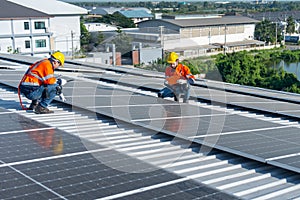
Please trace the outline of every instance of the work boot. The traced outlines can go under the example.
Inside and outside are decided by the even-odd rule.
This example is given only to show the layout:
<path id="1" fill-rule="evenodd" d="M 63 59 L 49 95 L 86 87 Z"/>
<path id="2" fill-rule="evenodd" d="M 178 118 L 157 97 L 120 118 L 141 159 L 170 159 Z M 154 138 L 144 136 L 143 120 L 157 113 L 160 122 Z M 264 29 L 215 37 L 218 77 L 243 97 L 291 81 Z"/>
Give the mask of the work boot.
<path id="1" fill-rule="evenodd" d="M 38 104 L 35 109 L 34 112 L 37 114 L 47 114 L 54 113 L 54 111 L 52 111 L 47 108 L 43 107 L 39 104 Z"/>
<path id="2" fill-rule="evenodd" d="M 37 108 L 38 102 L 37 100 L 32 100 L 32 102 L 28 108 L 28 110 L 35 110 L 36 106 Z"/>

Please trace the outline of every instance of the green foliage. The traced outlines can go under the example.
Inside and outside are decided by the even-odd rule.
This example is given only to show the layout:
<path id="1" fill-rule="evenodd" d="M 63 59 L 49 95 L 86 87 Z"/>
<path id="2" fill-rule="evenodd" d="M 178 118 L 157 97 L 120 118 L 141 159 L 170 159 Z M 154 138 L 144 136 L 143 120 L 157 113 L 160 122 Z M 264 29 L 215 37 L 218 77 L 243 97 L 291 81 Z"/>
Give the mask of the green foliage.
<path id="1" fill-rule="evenodd" d="M 88 31 L 84 25 L 82 21 L 80 23 L 80 32 L 81 30 L 80 38 L 80 42 L 82 46 L 87 45 L 88 45 L 91 37 L 90 33 Z"/>
<path id="2" fill-rule="evenodd" d="M 273 44 L 276 42 L 276 38 L 277 40 L 277 42 L 282 40 L 281 32 L 277 26 L 275 24 L 268 20 L 264 20 L 264 21 L 258 23 L 255 27 L 254 37 L 259 40 L 269 42 Z M 277 28 L 277 31 L 276 30 Z M 276 34 L 277 33 L 277 36 Z"/>
<path id="3" fill-rule="evenodd" d="M 158 58 L 158 59 L 145 67 L 143 69 L 154 71 L 163 72 L 165 72 L 166 66 L 167 68 L 168 63 L 167 63 L 163 60 L 160 58 Z"/>
<path id="4" fill-rule="evenodd" d="M 98 18 L 91 18 L 86 21 L 92 22 L 96 22 L 110 24 L 118 27 L 127 28 L 134 28 L 136 27 L 133 21 L 132 20 L 127 18 L 121 14 L 117 12 L 113 14 L 109 14 L 102 16 L 104 17 Z"/>
<path id="5" fill-rule="evenodd" d="M 272 61 L 276 63 L 277 62 L 282 59 L 286 61 L 295 62 L 299 62 L 299 51 L 292 52 L 287 50 L 285 51 L 274 51 L 276 52 L 267 51 L 259 52 L 255 54 L 251 54 L 246 51 L 223 55 L 224 54 L 219 54 L 216 58 L 215 62 L 223 80 L 223 81 L 238 84 L 245 85 L 254 86 L 272 89 L 293 92 L 299 92 L 300 83 L 297 79 L 295 74 L 285 72 L 283 68 L 276 69 L 272 63 Z"/>
<path id="6" fill-rule="evenodd" d="M 126 54 L 130 52 L 131 52 L 131 48 L 132 38 L 128 36 L 128 35 L 121 31 L 118 32 L 118 33 L 112 41 L 112 43 L 114 43 L 116 47 L 116 51 L 121 52 L 122 55 Z"/>
<path id="7" fill-rule="evenodd" d="M 286 32 L 290 34 L 294 33 L 295 31 L 295 25 L 296 27 L 295 22 L 295 21 L 293 17 L 291 16 L 290 15 L 287 19 L 287 23 Z"/>

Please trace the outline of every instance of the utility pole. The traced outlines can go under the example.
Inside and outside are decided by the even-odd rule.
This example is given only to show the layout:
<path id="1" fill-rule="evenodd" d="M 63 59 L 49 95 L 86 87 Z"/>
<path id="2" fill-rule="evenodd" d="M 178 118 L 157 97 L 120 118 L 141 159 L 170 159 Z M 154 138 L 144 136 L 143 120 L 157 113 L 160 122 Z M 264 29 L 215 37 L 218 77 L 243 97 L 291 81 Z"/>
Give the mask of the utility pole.
<path id="1" fill-rule="evenodd" d="M 160 38 L 161 42 L 162 54 L 162 61 L 164 58 L 164 45 L 163 30 L 164 26 L 159 26 L 160 30 Z"/>
<path id="2" fill-rule="evenodd" d="M 71 59 L 74 59 L 74 52 L 73 43 L 74 33 L 72 29 L 71 32 L 71 52 L 72 50 L 71 55 L 72 56 Z"/>
<path id="3" fill-rule="evenodd" d="M 210 26 L 209 31 L 208 37 L 209 41 L 209 45 L 211 45 L 211 28 Z"/>
<path id="4" fill-rule="evenodd" d="M 161 47 L 164 48 L 164 44 L 163 31 L 164 26 L 159 26 L 160 30 L 160 37 L 161 43 Z"/>
<path id="5" fill-rule="evenodd" d="M 224 54 L 226 54 L 226 50 L 227 46 L 226 48 L 227 33 L 227 26 L 225 23 L 225 27 L 224 32 L 225 30 L 224 35 L 224 47 L 223 45 L 224 50 Z"/>
<path id="6" fill-rule="evenodd" d="M 277 47 L 277 22 L 274 23 L 276 24 L 275 27 L 276 27 L 275 34 L 276 34 L 275 37 L 275 47 Z"/>

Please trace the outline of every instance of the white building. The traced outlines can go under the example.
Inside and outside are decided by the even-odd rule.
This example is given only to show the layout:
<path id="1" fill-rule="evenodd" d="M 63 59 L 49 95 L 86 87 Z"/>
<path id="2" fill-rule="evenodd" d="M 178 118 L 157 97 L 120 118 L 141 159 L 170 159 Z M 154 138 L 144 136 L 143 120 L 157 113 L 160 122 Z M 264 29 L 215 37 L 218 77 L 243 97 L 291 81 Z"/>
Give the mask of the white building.
<path id="1" fill-rule="evenodd" d="M 157 41 L 160 41 L 164 50 L 181 52 L 194 51 L 188 53 L 198 55 L 199 53 L 223 49 L 233 51 L 256 46 L 263 46 L 265 43 L 254 40 L 254 34 L 255 26 L 259 21 L 251 18 L 240 16 L 207 16 L 198 18 L 171 16 L 166 16 L 166 18 L 144 21 L 137 24 L 141 32 L 146 32 L 148 33 L 152 32 L 152 36 L 154 36 L 156 31 Z M 144 35 L 140 34 L 138 37 L 144 37 L 144 40 L 148 40 L 150 35 Z M 143 38 L 138 39 L 143 40 Z"/>
<path id="2" fill-rule="evenodd" d="M 70 4 L 54 0 L 43 0 L 42 2 L 38 0 L 2 0 L 0 8 L 0 53 L 18 53 L 32 55 L 47 55 L 52 52 L 58 50 L 68 55 L 72 55 L 72 52 L 80 49 L 80 16 L 88 13 L 87 10 Z"/>
<path id="3" fill-rule="evenodd" d="M 119 29 L 115 26 L 103 23 L 100 23 L 96 22 L 94 23 L 86 23 L 84 24 L 86 28 L 89 32 L 95 32 L 110 31 L 115 31 Z"/>
<path id="4" fill-rule="evenodd" d="M 15 4 L 7 1 L 2 1 L 0 8 L 0 53 L 16 53 L 33 54 L 33 52 L 42 53 L 49 53 L 50 41 L 51 34 L 45 31 L 48 26 L 51 16 L 41 12 L 37 11 L 21 6 Z"/>

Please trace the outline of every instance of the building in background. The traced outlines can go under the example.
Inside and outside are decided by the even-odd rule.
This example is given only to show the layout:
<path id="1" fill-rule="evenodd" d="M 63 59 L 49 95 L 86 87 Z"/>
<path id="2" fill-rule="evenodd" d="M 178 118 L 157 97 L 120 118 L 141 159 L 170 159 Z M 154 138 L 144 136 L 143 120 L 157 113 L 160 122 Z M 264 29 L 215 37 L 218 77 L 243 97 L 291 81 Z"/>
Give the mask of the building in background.
<path id="1" fill-rule="evenodd" d="M 163 49 L 169 51 L 175 51 L 180 53 L 184 56 L 192 57 L 202 55 L 208 52 L 217 51 L 237 51 L 254 47 L 264 46 L 264 42 L 254 40 L 254 34 L 255 26 L 259 21 L 248 17 L 232 15 L 233 16 L 223 16 L 219 15 L 209 16 L 192 16 L 166 16 L 161 19 L 157 19 L 145 21 L 138 23 L 139 31 L 138 38 L 144 37 L 144 41 L 151 37 L 149 33 L 152 33 L 152 38 L 156 35 L 157 39 L 153 40 L 159 40 Z M 148 34 L 142 35 L 143 32 Z"/>
<path id="2" fill-rule="evenodd" d="M 96 32 L 115 31 L 119 29 L 115 26 L 108 24 L 96 22 L 90 22 L 88 23 L 84 23 L 84 25 L 89 32 Z"/>
<path id="3" fill-rule="evenodd" d="M 134 23 L 135 24 L 139 23 L 140 22 L 152 19 L 154 16 L 151 14 L 150 14 L 144 10 L 139 10 L 127 9 L 123 9 L 117 12 L 121 13 L 120 14 L 127 18 L 132 20 Z"/>
<path id="4" fill-rule="evenodd" d="M 48 30 L 51 16 L 36 10 L 19 5 L 13 3 L 8 1 L 2 1 L 0 8 L 0 53 L 18 53 L 34 55 L 35 54 L 49 54 L 51 50 L 50 47 L 50 39 L 52 34 Z"/>
<path id="5" fill-rule="evenodd" d="M 146 8 L 140 7 L 134 7 L 130 8 L 118 7 L 120 8 L 114 7 L 85 7 L 88 11 L 90 17 L 99 17 L 110 14 L 111 15 L 117 13 L 119 13 L 125 17 L 132 20 L 136 25 L 139 22 L 151 19 L 155 16 L 153 15 L 152 15 L 150 10 Z"/>
<path id="6" fill-rule="evenodd" d="M 80 16 L 87 14 L 87 10 L 70 4 L 54 0 L 43 0 L 42 3 L 38 0 L 2 0 L 0 8 L 1 17 L 0 36 L 1 41 L 0 46 L 0 52 L 7 53 L 18 53 L 28 55 L 38 55 L 45 56 L 54 51 L 58 50 L 69 56 L 73 55 L 74 51 L 80 49 Z"/>

